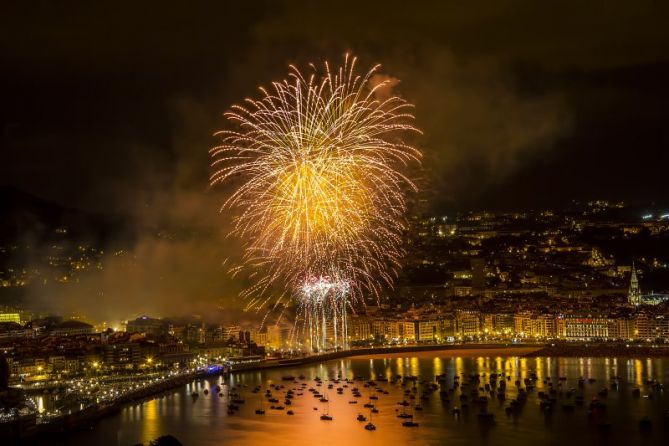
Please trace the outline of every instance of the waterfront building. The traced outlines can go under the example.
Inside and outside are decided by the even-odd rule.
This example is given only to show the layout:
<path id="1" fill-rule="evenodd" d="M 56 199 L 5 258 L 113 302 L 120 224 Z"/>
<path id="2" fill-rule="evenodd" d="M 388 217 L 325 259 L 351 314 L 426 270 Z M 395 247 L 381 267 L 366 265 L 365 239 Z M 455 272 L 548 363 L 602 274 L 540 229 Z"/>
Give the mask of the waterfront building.
<path id="1" fill-rule="evenodd" d="M 492 315 L 492 319 L 493 329 L 495 333 L 500 334 L 509 334 L 513 332 L 515 327 L 514 320 L 514 315 L 511 313 L 497 313 Z"/>
<path id="2" fill-rule="evenodd" d="M 533 337 L 546 338 L 552 338 L 556 336 L 556 323 L 554 315 L 545 314 L 541 314 L 536 316 L 531 319 L 531 334 Z"/>
<path id="3" fill-rule="evenodd" d="M 609 326 L 607 318 L 570 316 L 558 316 L 556 320 L 557 333 L 557 337 L 569 340 L 588 340 L 605 339 L 609 338 L 609 334 L 608 330 Z"/>
<path id="4" fill-rule="evenodd" d="M 483 332 L 487 334 L 490 333 L 494 333 L 494 319 L 493 314 L 492 314 L 487 313 L 482 315 L 481 320 L 481 327 Z"/>
<path id="5" fill-rule="evenodd" d="M 459 336 L 468 337 L 478 336 L 480 333 L 480 312 L 473 310 L 456 310 L 457 331 Z"/>
<path id="6" fill-rule="evenodd" d="M 652 337 L 650 319 L 649 315 L 644 311 L 634 314 L 633 319 L 633 339 L 651 339 Z"/>
<path id="7" fill-rule="evenodd" d="M 614 319 L 609 319 L 608 326 L 609 338 L 616 340 L 628 340 L 634 338 L 634 323 L 628 318 L 616 318 Z"/>
<path id="8" fill-rule="evenodd" d="M 434 319 L 430 319 L 428 320 L 420 320 L 417 322 L 418 330 L 418 340 L 421 342 L 436 342 L 440 340 L 441 336 L 441 321 Z"/>
<path id="9" fill-rule="evenodd" d="M 399 339 L 399 330 L 398 321 L 393 319 L 385 318 L 374 318 L 371 323 L 372 335 L 382 337 L 386 339 Z"/>
<path id="10" fill-rule="evenodd" d="M 515 334 L 522 337 L 526 337 L 531 336 L 532 332 L 532 313 L 528 311 L 525 311 L 514 314 L 514 330 Z"/>
<path id="11" fill-rule="evenodd" d="M 368 340 L 373 337 L 372 333 L 371 324 L 369 318 L 365 316 L 355 315 L 348 318 L 348 333 L 350 341 L 355 341 Z"/>
<path id="12" fill-rule="evenodd" d="M 457 333 L 457 323 L 456 318 L 452 315 L 445 315 L 442 320 L 442 337 L 445 339 L 456 337 Z"/>
<path id="13" fill-rule="evenodd" d="M 412 321 L 399 321 L 398 324 L 399 334 L 400 338 L 406 341 L 410 342 L 414 342 L 417 340 L 416 333 L 416 324 Z"/>

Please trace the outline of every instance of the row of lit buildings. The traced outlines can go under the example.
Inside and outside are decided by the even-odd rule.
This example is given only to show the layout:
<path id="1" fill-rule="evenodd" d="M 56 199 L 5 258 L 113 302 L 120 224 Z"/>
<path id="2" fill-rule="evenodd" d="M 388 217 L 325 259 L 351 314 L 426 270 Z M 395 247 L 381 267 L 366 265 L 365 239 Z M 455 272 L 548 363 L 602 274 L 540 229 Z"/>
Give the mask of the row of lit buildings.
<path id="1" fill-rule="evenodd" d="M 408 320 L 400 318 L 356 316 L 349 318 L 349 340 L 362 342 L 375 339 L 379 340 L 405 342 L 440 342 L 473 339 L 558 339 L 578 341 L 597 340 L 662 340 L 669 343 L 669 315 L 643 312 L 637 312 L 623 316 L 596 316 L 585 314 L 538 314 L 528 311 L 490 314 L 472 310 L 459 310 L 453 313 L 415 320 Z"/>

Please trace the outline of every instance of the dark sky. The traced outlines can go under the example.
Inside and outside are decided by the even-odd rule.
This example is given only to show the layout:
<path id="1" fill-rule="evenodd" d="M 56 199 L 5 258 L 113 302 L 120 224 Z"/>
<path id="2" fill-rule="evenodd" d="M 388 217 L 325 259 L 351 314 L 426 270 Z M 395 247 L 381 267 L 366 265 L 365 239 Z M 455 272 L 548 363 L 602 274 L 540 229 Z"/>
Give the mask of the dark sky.
<path id="1" fill-rule="evenodd" d="M 669 9 L 664 1 L 521 1 L 463 2 L 459 1 L 215 2 L 36 2 L 23 0 L 0 3 L 0 182 L 68 206 L 94 210 L 130 211 L 168 191 L 205 191 L 209 148 L 215 142 L 210 134 L 224 125 L 221 115 L 230 105 L 256 93 L 255 87 L 284 77 L 289 63 L 340 59 L 347 50 L 359 56 L 362 68 L 381 62 L 383 73 L 401 80 L 395 90 L 416 105 L 417 122 L 426 134 L 417 143 L 423 148 L 435 205 L 443 209 L 544 207 L 563 204 L 572 199 L 605 198 L 647 202 L 668 198 L 669 88 Z"/>

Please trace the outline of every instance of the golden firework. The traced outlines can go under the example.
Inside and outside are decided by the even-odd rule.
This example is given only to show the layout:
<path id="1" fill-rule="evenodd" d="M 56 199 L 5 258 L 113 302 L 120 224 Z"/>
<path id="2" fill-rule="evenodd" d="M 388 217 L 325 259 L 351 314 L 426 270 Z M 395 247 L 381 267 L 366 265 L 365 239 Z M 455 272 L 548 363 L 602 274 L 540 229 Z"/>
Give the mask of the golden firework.
<path id="1" fill-rule="evenodd" d="M 273 83 L 271 89 L 260 88 L 261 99 L 246 99 L 245 105 L 236 105 L 225 115 L 234 129 L 220 131 L 221 144 L 211 149 L 214 170 L 210 179 L 212 185 L 225 182 L 233 183 L 233 189 L 221 209 L 233 214 L 233 234 L 244 243 L 243 263 L 238 269 L 247 268 L 254 272 L 255 284 L 245 292 L 254 307 L 270 298 L 266 290 L 275 283 L 295 294 L 310 277 L 331 277 L 348 282 L 352 296 L 368 292 L 377 295 L 383 283 L 392 283 L 401 254 L 401 234 L 404 229 L 405 193 L 416 188 L 404 172 L 409 164 L 420 160 L 421 153 L 401 139 L 406 132 L 417 132 L 407 102 L 396 96 L 384 97 L 388 81 L 372 82 L 378 65 L 362 76 L 356 74 L 356 59 L 346 56 L 343 64 L 333 72 L 327 62 L 321 72 L 311 65 L 312 71 L 307 77 L 292 65 L 287 79 Z"/>

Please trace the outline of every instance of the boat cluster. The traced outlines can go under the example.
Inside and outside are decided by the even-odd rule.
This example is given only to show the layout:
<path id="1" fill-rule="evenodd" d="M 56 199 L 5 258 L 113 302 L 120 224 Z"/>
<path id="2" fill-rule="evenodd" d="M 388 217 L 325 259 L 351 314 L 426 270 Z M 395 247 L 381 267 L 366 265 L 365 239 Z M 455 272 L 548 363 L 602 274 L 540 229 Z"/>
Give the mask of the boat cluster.
<path id="1" fill-rule="evenodd" d="M 506 415 L 515 419 L 519 417 L 527 404 L 529 394 L 536 394 L 539 410 L 547 417 L 557 410 L 570 414 L 584 407 L 589 418 L 604 432 L 610 431 L 611 425 L 605 421 L 603 415 L 606 410 L 606 400 L 610 392 L 618 392 L 620 388 L 620 377 L 614 376 L 607 385 L 599 388 L 595 393 L 585 389 L 596 385 L 596 379 L 579 377 L 574 388 L 568 386 L 566 377 L 562 376 L 556 379 L 544 377 L 540 386 L 537 373 L 529 373 L 523 380 L 517 379 L 512 381 L 512 377 L 503 373 L 449 375 L 441 374 L 430 380 L 416 377 L 398 375 L 389 379 L 381 375 L 369 380 L 359 376 L 352 379 L 337 377 L 325 381 L 319 377 L 309 380 L 304 377 L 283 376 L 282 383 L 269 383 L 266 387 L 256 386 L 250 392 L 258 395 L 259 406 L 254 413 L 258 415 L 265 415 L 265 404 L 273 411 L 284 411 L 288 415 L 294 415 L 292 408 L 294 398 L 310 394 L 316 401 L 323 404 L 320 419 L 324 421 L 333 421 L 333 417 L 329 410 L 330 394 L 343 395 L 350 393 L 349 405 L 357 404 L 362 400 L 364 409 L 368 410 L 368 415 L 358 412 L 356 420 L 364 424 L 365 430 L 377 430 L 371 418 L 380 411 L 377 405 L 379 399 L 390 394 L 388 386 L 380 383 L 390 384 L 401 392 L 402 399 L 397 402 L 395 412 L 404 427 L 419 427 L 415 413 L 423 411 L 423 405 L 437 393 L 443 405 L 448 406 L 454 401 L 449 413 L 456 418 L 467 415 L 470 410 L 475 410 L 478 421 L 484 426 L 495 425 L 495 415 L 487 409 L 491 401 L 497 400 L 497 404 L 503 407 Z M 648 380 L 642 388 L 636 387 L 631 391 L 634 398 L 654 398 L 662 392 L 664 385 L 654 380 Z M 234 415 L 245 401 L 240 392 L 247 386 L 231 386 L 228 391 L 228 415 Z M 652 426 L 651 419 L 645 418 L 638 423 L 641 431 L 649 431 Z M 211 390 L 222 397 L 221 386 L 217 385 Z M 193 395 L 194 400 L 200 395 L 195 391 Z M 319 411 L 319 406 L 313 406 L 313 411 Z M 591 399 L 586 399 L 586 393 L 591 395 Z M 669 412 L 665 415 L 669 423 Z M 205 396 L 210 392 L 204 389 Z"/>

